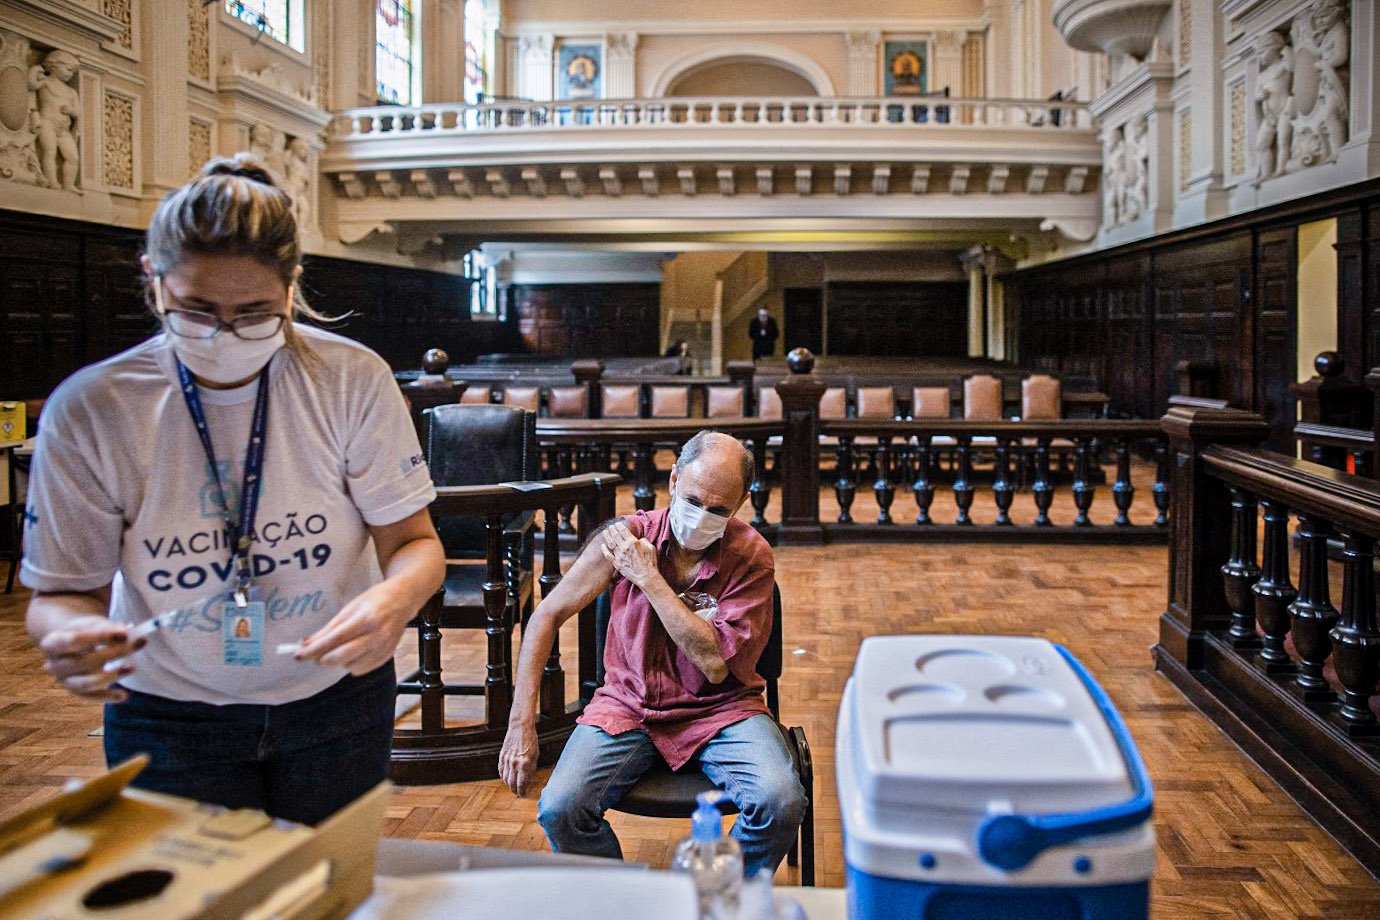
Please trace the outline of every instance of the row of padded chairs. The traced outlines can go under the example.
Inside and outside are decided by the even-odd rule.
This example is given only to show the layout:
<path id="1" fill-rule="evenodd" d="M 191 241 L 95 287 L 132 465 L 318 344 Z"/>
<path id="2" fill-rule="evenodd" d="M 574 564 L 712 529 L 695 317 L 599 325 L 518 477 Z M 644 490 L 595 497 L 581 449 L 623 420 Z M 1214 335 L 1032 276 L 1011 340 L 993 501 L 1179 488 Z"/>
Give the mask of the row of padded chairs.
<path id="1" fill-rule="evenodd" d="M 466 389 L 461 398 L 461 404 L 489 404 L 494 402 L 526 410 L 549 418 L 585 418 L 590 416 L 590 390 L 583 384 L 546 386 L 528 385 L 495 385 L 480 384 Z M 631 382 L 627 383 L 605 383 L 600 385 L 601 417 L 612 419 L 653 418 L 686 418 L 691 416 L 691 384 L 647 384 Z M 704 385 L 704 416 L 710 418 L 744 417 L 744 389 L 735 384 Z"/>
<path id="2" fill-rule="evenodd" d="M 855 388 L 851 407 L 847 387 L 837 386 L 827 389 L 821 398 L 819 415 L 823 419 L 860 418 L 865 419 L 887 419 L 902 418 L 894 386 L 864 386 Z M 973 375 L 963 380 L 962 418 L 972 420 L 1001 420 L 1003 416 L 1002 380 L 990 375 Z M 1049 375 L 1034 375 L 1022 380 L 1020 417 L 1024 419 L 1057 419 L 1062 417 L 1060 380 Z M 948 386 L 915 386 L 912 390 L 909 419 L 943 419 L 953 417 L 952 392 Z M 764 386 L 758 390 L 758 416 L 764 418 L 781 418 L 780 397 L 773 388 Z"/>
<path id="3" fill-rule="evenodd" d="M 461 404 L 490 404 L 495 402 L 552 418 L 584 418 L 590 416 L 590 389 L 584 385 L 480 385 L 467 389 L 461 397 Z M 600 386 L 601 417 L 612 419 L 653 418 L 686 418 L 691 416 L 692 384 L 650 384 L 632 383 L 605 383 Z M 858 418 L 902 418 L 894 386 L 858 386 L 851 394 L 846 386 L 828 387 L 820 401 L 820 416 L 825 419 Z M 992 375 L 974 375 L 963 379 L 962 418 L 973 420 L 999 420 L 1003 418 L 1003 381 Z M 1062 416 L 1060 380 L 1049 375 L 1033 375 L 1021 381 L 1021 419 L 1057 419 Z M 914 386 L 912 391 L 908 418 L 941 419 L 953 417 L 952 391 L 948 386 Z M 704 384 L 703 417 L 711 419 L 745 416 L 744 389 L 732 384 Z M 782 411 L 779 395 L 771 384 L 757 388 L 757 418 L 781 419 Z"/>

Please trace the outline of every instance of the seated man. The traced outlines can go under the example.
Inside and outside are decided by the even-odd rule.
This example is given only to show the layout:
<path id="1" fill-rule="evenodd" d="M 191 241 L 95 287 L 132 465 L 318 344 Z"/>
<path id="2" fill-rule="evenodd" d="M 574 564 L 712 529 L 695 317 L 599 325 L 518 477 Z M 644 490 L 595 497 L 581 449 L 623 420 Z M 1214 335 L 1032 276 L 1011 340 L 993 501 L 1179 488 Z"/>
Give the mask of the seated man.
<path id="1" fill-rule="evenodd" d="M 670 476 L 671 506 L 614 522 L 594 535 L 560 584 L 537 607 L 524 634 L 508 731 L 500 756 L 500 775 L 516 795 L 525 795 L 535 778 L 538 746 L 535 726 L 541 674 L 559 626 L 612 585 L 612 609 L 604 653 L 605 681 L 580 718 L 541 797 L 537 815 L 554 851 L 621 858 L 621 846 L 603 814 L 661 757 L 674 770 L 694 761 L 741 811 L 732 832 L 743 847 L 745 872 L 774 871 L 796 837 L 806 802 L 789 753 L 763 701 L 764 682 L 755 669 L 771 630 L 774 563 L 768 543 L 734 514 L 746 499 L 753 472 L 752 456 L 741 443 L 724 433 L 700 432 L 685 445 Z"/>

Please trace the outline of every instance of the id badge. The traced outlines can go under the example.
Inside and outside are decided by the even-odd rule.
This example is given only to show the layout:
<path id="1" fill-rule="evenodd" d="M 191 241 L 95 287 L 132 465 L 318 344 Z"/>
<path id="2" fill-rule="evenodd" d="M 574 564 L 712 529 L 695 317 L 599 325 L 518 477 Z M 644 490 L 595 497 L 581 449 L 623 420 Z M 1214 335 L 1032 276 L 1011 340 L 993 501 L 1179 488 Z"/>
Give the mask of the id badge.
<path id="1" fill-rule="evenodd" d="M 263 665 L 265 617 L 265 605 L 259 601 L 250 601 L 244 606 L 238 606 L 232 598 L 222 604 L 223 640 L 223 659 L 225 665 L 239 667 L 259 667 Z"/>

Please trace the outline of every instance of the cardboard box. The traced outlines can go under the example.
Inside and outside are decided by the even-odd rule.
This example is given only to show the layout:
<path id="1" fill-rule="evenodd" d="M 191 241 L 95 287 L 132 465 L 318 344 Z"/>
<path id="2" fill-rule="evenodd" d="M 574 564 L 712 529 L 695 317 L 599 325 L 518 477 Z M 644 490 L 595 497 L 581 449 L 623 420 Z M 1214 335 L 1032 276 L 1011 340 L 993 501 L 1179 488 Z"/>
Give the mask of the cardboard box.
<path id="1" fill-rule="evenodd" d="M 0 402 L 0 441 L 21 441 L 27 439 L 26 424 L 26 403 L 22 402 Z"/>
<path id="2" fill-rule="evenodd" d="M 76 920 L 82 918 L 185 920 L 226 918 L 308 920 L 345 917 L 372 892 L 377 847 L 390 787 L 382 783 L 316 828 L 273 819 L 256 810 L 233 811 L 172 796 L 125 788 L 148 760 L 141 756 L 0 825 L 0 919 Z"/>

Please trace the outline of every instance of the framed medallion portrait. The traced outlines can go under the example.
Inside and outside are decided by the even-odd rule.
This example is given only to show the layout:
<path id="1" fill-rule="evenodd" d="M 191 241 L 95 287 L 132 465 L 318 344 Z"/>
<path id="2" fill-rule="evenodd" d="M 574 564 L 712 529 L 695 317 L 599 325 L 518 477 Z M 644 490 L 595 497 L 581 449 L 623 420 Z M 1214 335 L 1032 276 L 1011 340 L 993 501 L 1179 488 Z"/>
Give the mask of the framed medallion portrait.
<path id="1" fill-rule="evenodd" d="M 928 43 L 924 41 L 885 41 L 884 46 L 884 94 L 888 96 L 917 96 L 925 94 L 928 88 Z"/>
<path id="2" fill-rule="evenodd" d="M 562 45 L 559 51 L 557 81 L 558 99 L 593 99 L 601 96 L 602 60 L 602 47 L 596 43 L 575 45 Z"/>

